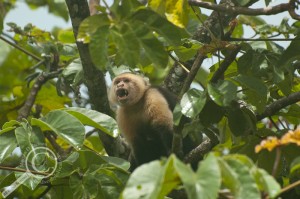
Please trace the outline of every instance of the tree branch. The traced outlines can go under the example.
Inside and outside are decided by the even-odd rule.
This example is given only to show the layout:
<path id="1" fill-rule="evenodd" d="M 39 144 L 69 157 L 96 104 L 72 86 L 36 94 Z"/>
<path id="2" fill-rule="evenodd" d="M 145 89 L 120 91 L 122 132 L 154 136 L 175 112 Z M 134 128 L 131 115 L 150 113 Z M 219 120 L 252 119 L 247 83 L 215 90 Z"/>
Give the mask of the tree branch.
<path id="1" fill-rule="evenodd" d="M 204 22 L 202 26 L 194 33 L 193 38 L 194 39 L 206 44 L 210 43 L 211 39 L 211 33 L 217 38 L 221 38 L 219 37 L 224 34 L 220 33 L 224 30 L 219 27 L 226 27 L 237 15 L 233 13 L 219 13 L 215 10 Z M 187 77 L 188 73 L 176 62 L 171 69 L 164 82 L 164 86 L 177 95 L 181 92 L 184 82 Z M 229 7 L 237 5 L 235 1 L 231 0 L 221 0 L 220 4 Z M 189 69 L 191 68 L 196 58 L 188 61 L 183 64 L 185 66 Z M 252 0 L 249 4 L 256 2 L 256 0 Z"/>
<path id="2" fill-rule="evenodd" d="M 18 112 L 18 115 L 17 120 L 19 121 L 24 118 L 26 118 L 29 116 L 31 109 L 34 104 L 36 97 L 43 84 L 47 82 L 50 79 L 57 77 L 57 75 L 61 73 L 62 69 L 60 69 L 60 70 L 52 72 L 46 73 L 47 72 L 42 72 L 36 79 L 26 100 L 24 104 Z"/>
<path id="3" fill-rule="evenodd" d="M 104 75 L 101 71 L 97 69 L 91 60 L 91 56 L 90 54 L 88 45 L 78 41 L 76 42 L 78 49 L 83 68 L 85 80 L 85 83 L 88 89 L 91 105 L 92 103 L 92 109 L 105 113 L 109 115 L 112 115 L 108 101 L 107 94 L 106 81 L 105 83 Z M 86 0 L 66 0 L 67 7 L 68 7 L 74 34 L 77 41 L 77 36 L 80 24 L 84 19 L 90 16 L 88 4 Z"/>
<path id="4" fill-rule="evenodd" d="M 188 74 L 187 78 L 185 80 L 179 95 L 180 100 L 181 99 L 185 92 L 189 89 L 192 82 L 195 78 L 199 69 L 200 69 L 201 65 L 206 57 L 207 56 L 200 52 L 198 52 L 197 56 L 191 68 L 189 73 Z"/>
<path id="5" fill-rule="evenodd" d="M 287 11 L 290 9 L 290 5 L 289 3 L 285 3 L 277 5 L 272 7 L 260 8 L 255 9 L 243 7 L 234 6 L 220 5 L 208 2 L 206 2 L 199 0 L 188 0 L 189 4 L 193 6 L 197 6 L 216 11 L 221 12 L 225 12 L 239 15 L 240 14 L 253 16 L 262 15 L 273 15 L 278 14 L 282 12 Z"/>
<path id="6" fill-rule="evenodd" d="M 109 105 L 107 94 L 107 89 L 105 80 L 103 72 L 97 69 L 93 63 L 90 54 L 88 45 L 77 41 L 77 37 L 80 24 L 84 19 L 90 16 L 89 8 L 88 4 L 86 0 L 66 0 L 66 2 L 69 12 L 76 41 L 79 53 L 83 68 L 85 80 L 85 85 L 87 86 L 90 100 L 93 109 L 98 111 L 109 115 L 113 115 Z M 124 149 L 123 145 L 119 144 L 123 141 L 119 138 L 121 137 L 115 139 L 108 135 L 102 132 L 98 132 L 100 138 L 108 155 L 126 158 L 127 156 L 128 148 Z"/>
<path id="7" fill-rule="evenodd" d="M 265 118 L 273 115 L 283 108 L 287 107 L 288 106 L 298 102 L 299 100 L 300 102 L 300 92 L 295 92 L 297 93 L 293 93 L 286 97 L 284 97 L 268 105 L 263 113 L 259 114 L 256 115 L 257 120 L 261 120 Z"/>
<path id="8" fill-rule="evenodd" d="M 199 162 L 201 159 L 202 161 L 203 156 L 210 151 L 213 146 L 212 141 L 209 139 L 207 139 L 194 149 L 190 152 L 184 157 L 184 162 L 187 163 L 193 164 Z"/>
<path id="9" fill-rule="evenodd" d="M 51 144 L 52 146 L 59 155 L 63 161 L 67 156 L 67 154 L 65 150 L 61 148 L 59 144 L 58 145 L 55 139 L 52 135 L 51 133 L 53 132 L 49 131 L 46 131 L 45 134 L 45 136 Z"/>
<path id="10" fill-rule="evenodd" d="M 221 64 L 217 70 L 214 74 L 210 81 L 211 83 L 215 83 L 224 76 L 224 74 L 227 69 L 230 65 L 236 58 L 236 57 L 240 50 L 240 46 L 234 46 L 231 52 L 228 56 L 226 56 L 224 60 Z"/>

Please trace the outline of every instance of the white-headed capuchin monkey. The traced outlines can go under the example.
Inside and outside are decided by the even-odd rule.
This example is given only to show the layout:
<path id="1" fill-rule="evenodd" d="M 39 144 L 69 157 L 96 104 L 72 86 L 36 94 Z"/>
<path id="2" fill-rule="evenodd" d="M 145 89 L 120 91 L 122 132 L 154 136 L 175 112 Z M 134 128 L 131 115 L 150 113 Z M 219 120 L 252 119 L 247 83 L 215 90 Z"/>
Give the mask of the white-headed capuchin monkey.
<path id="1" fill-rule="evenodd" d="M 129 73 L 124 73 L 113 79 L 113 80 L 109 95 L 110 101 L 113 104 L 117 104 L 118 106 L 116 117 L 118 125 L 121 131 L 131 148 L 134 160 L 131 161 L 132 165 L 131 170 L 144 163 L 169 155 L 171 151 L 173 132 L 173 116 L 172 112 L 176 104 L 176 96 L 164 88 L 156 87 L 151 86 L 142 76 Z"/>

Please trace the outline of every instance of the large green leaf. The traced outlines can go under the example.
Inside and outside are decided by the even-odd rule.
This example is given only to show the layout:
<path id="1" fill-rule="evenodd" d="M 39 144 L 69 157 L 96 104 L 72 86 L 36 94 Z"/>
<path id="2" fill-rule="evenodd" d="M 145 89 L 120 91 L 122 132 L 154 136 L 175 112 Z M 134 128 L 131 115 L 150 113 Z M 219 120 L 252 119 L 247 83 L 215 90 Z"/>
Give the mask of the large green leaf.
<path id="1" fill-rule="evenodd" d="M 100 187 L 99 180 L 93 175 L 89 173 L 86 173 L 82 175 L 84 176 L 79 176 L 78 174 L 74 174 L 70 176 L 69 184 L 71 189 L 73 190 L 73 198 L 76 199 L 84 198 L 95 199 L 101 197 L 99 198 L 104 198 L 104 196 L 100 194 L 101 195 L 98 195 Z"/>
<path id="2" fill-rule="evenodd" d="M 0 146 L 0 163 L 1 163 L 9 156 L 10 156 L 13 151 L 17 146 L 17 141 L 14 133 L 12 132 L 14 131 L 9 131 L 11 132 L 7 132 L 0 135 L 0 141 L 1 139 Z"/>
<path id="3" fill-rule="evenodd" d="M 54 179 L 51 180 L 55 180 L 56 177 L 57 178 L 62 178 L 70 176 L 73 173 L 77 171 L 78 171 L 79 167 L 74 166 L 75 161 L 77 161 L 79 157 L 79 153 L 77 152 L 73 152 L 64 160 L 58 163 L 58 168 L 59 168 L 55 174 L 55 178 Z"/>
<path id="4" fill-rule="evenodd" d="M 83 79 L 83 73 L 82 64 L 80 59 L 74 59 L 69 65 L 65 67 L 62 73 L 65 78 L 70 80 L 73 83 L 71 84 L 77 85 L 81 83 Z"/>
<path id="5" fill-rule="evenodd" d="M 230 105 L 232 101 L 236 99 L 237 87 L 236 85 L 229 81 L 225 81 L 227 80 L 219 82 L 216 84 L 208 84 L 207 90 L 208 88 L 208 93 L 210 97 L 214 102 L 220 106 L 228 106 Z"/>
<path id="6" fill-rule="evenodd" d="M 167 0 L 169 1 L 161 0 L 152 0 L 148 1 L 148 3 L 151 8 L 157 12 L 161 14 L 165 14 L 168 20 L 172 22 L 174 24 L 180 27 L 183 27 L 187 25 L 188 19 L 189 9 L 188 2 L 185 0 Z"/>
<path id="7" fill-rule="evenodd" d="M 163 45 L 152 32 L 144 23 L 139 21 L 135 21 L 135 22 L 130 24 L 138 40 L 140 45 L 143 49 L 145 51 L 145 55 L 150 61 L 156 65 L 161 67 L 165 67 L 167 65 L 168 61 L 168 55 Z"/>
<path id="8" fill-rule="evenodd" d="M 237 158 L 230 157 L 227 159 L 225 159 L 226 163 L 230 166 L 226 168 L 228 169 L 229 168 L 234 172 L 236 173 L 235 178 L 236 176 L 240 186 L 234 186 L 234 197 L 235 199 L 256 198 L 261 198 L 259 190 L 255 180 L 250 171 L 250 166 L 246 165 L 241 161 Z M 235 180 L 231 181 L 234 182 Z"/>
<path id="9" fill-rule="evenodd" d="M 84 20 L 80 25 L 78 33 L 77 40 L 81 41 L 85 43 L 89 43 L 92 35 L 96 34 L 97 31 L 103 27 L 111 25 L 107 15 L 105 14 L 98 14 L 89 17 Z"/>
<path id="10" fill-rule="evenodd" d="M 205 103 L 204 107 L 199 115 L 199 118 L 202 124 L 206 125 L 204 126 L 209 126 L 209 125 L 217 123 L 221 120 L 225 113 L 225 111 L 223 107 L 221 107 L 211 100 L 207 100 L 206 105 Z"/>
<path id="11" fill-rule="evenodd" d="M 276 195 L 280 193 L 281 188 L 279 184 L 274 178 L 274 177 L 268 174 L 265 170 L 256 168 L 257 169 L 252 169 L 253 174 L 255 178 L 256 182 L 262 191 L 263 191 L 267 192 L 270 197 L 271 198 L 275 198 Z"/>
<path id="12" fill-rule="evenodd" d="M 173 154 L 164 165 L 158 161 L 154 161 L 143 165 L 137 168 L 132 174 L 126 185 L 125 189 L 122 194 L 121 198 L 126 199 L 144 198 L 151 199 L 161 199 L 177 186 L 180 182 L 176 169 L 175 162 L 179 161 Z"/>
<path id="13" fill-rule="evenodd" d="M 288 47 L 282 54 L 279 61 L 277 62 L 279 67 L 281 67 L 285 65 L 288 66 L 288 64 L 291 64 L 294 60 L 298 59 L 298 61 L 300 57 L 299 53 L 300 49 L 300 43 L 299 36 L 297 36 L 290 44 Z"/>
<path id="14" fill-rule="evenodd" d="M 126 187 L 123 192 L 121 198 L 124 199 L 134 199 L 138 198 L 151 199 L 157 199 L 160 193 L 162 186 L 163 179 L 164 173 L 164 168 L 159 161 L 154 161 L 143 165 L 139 167 L 131 174 L 130 178 L 127 183 Z"/>
<path id="15" fill-rule="evenodd" d="M 15 120 L 11 120 L 9 121 L 3 124 L 5 125 L 2 126 L 2 130 L 0 130 L 0 135 L 6 132 L 8 132 L 13 130 L 17 127 L 15 126 L 19 126 L 21 123 Z"/>
<path id="16" fill-rule="evenodd" d="M 31 152 L 35 150 L 36 147 L 41 147 L 45 145 L 45 140 L 44 136 L 41 130 L 37 127 L 32 127 L 27 123 L 22 123 L 22 126 L 17 128 L 16 127 L 15 133 L 18 144 L 20 147 L 23 154 L 26 155 Z M 32 159 L 31 157 L 29 160 Z"/>
<path id="17" fill-rule="evenodd" d="M 240 83 L 243 88 L 244 89 L 245 89 L 244 93 L 246 94 L 248 100 L 257 108 L 258 112 L 260 112 L 264 111 L 266 105 L 268 94 L 268 89 L 264 82 L 261 80 L 255 77 L 251 76 L 240 75 L 233 78 L 235 80 Z"/>
<path id="18" fill-rule="evenodd" d="M 116 122 L 114 119 L 107 115 L 96 111 L 83 108 L 69 107 L 71 108 L 62 109 L 77 118 L 82 124 L 91 126 L 101 130 L 111 136 L 116 137 L 118 134 L 118 127 Z"/>
<path id="19" fill-rule="evenodd" d="M 71 145 L 78 149 L 82 146 L 84 139 L 85 134 L 85 130 L 83 125 L 80 121 L 70 114 L 65 112 L 61 110 L 50 111 L 46 116 L 42 117 L 44 118 L 38 119 L 32 118 L 31 122 L 33 126 L 34 125 L 38 126 L 44 131 L 52 131 L 59 136 L 65 141 Z"/>
<path id="20" fill-rule="evenodd" d="M 184 94 L 180 102 L 180 105 L 182 109 L 181 111 L 184 115 L 188 117 L 193 118 L 199 114 L 203 108 L 206 102 L 206 93 L 202 91 L 196 89 L 192 89 L 190 90 Z"/>
<path id="21" fill-rule="evenodd" d="M 230 129 L 232 133 L 236 136 L 240 136 L 249 135 L 249 134 L 254 132 L 256 128 L 255 122 L 255 116 L 253 112 L 246 107 L 233 107 L 229 109 L 228 109 L 227 113 L 228 123 Z"/>
<path id="22" fill-rule="evenodd" d="M 212 153 L 208 155 L 206 159 L 202 161 L 196 173 L 193 172 L 191 168 L 176 160 L 175 166 L 178 173 L 183 183 L 183 185 L 187 193 L 189 199 L 199 198 L 204 199 L 210 199 L 217 198 L 218 194 L 221 184 L 221 172 L 216 158 Z"/>
<path id="23" fill-rule="evenodd" d="M 138 62 L 139 61 L 140 47 L 139 43 L 132 28 L 129 24 L 125 23 L 119 26 L 115 26 L 110 29 L 110 33 L 113 40 L 118 50 L 118 56 L 120 56 L 120 60 L 119 62 L 124 64 L 125 63 L 132 67 L 136 67 L 135 66 Z"/>
<path id="24" fill-rule="evenodd" d="M 91 41 L 89 45 L 89 49 L 91 54 L 91 57 L 94 63 L 100 70 L 105 71 L 108 60 L 108 43 L 109 27 L 107 26 L 103 26 L 99 28 L 98 28 L 96 32 L 92 35 Z"/>
<path id="25" fill-rule="evenodd" d="M 182 29 L 181 29 L 170 22 L 166 19 L 161 16 L 157 13 L 151 10 L 141 8 L 136 11 L 132 16 L 132 20 L 138 20 L 146 24 L 150 29 L 155 31 L 165 39 L 169 44 L 174 45 L 180 45 L 181 43 L 181 38 L 182 38 L 188 34 Z"/>

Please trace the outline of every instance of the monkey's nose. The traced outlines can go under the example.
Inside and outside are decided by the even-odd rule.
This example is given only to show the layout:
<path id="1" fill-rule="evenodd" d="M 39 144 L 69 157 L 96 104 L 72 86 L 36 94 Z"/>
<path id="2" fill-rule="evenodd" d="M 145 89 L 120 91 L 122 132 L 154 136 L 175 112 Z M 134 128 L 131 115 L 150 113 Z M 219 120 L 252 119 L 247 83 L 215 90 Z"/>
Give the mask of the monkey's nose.
<path id="1" fill-rule="evenodd" d="M 117 83 L 117 88 L 119 88 L 124 87 L 124 83 L 119 83 L 118 85 Z"/>

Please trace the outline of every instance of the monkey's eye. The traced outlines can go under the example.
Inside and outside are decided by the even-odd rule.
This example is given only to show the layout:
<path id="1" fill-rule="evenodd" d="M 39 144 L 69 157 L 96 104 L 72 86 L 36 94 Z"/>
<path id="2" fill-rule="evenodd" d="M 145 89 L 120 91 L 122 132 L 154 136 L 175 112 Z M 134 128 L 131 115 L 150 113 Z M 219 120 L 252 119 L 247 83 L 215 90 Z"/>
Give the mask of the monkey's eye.
<path id="1" fill-rule="evenodd" d="M 125 84 L 126 83 L 130 82 L 130 80 L 128 79 L 124 79 Z"/>
<path id="2" fill-rule="evenodd" d="M 120 83 L 120 80 L 117 80 L 113 83 L 116 85 Z"/>

